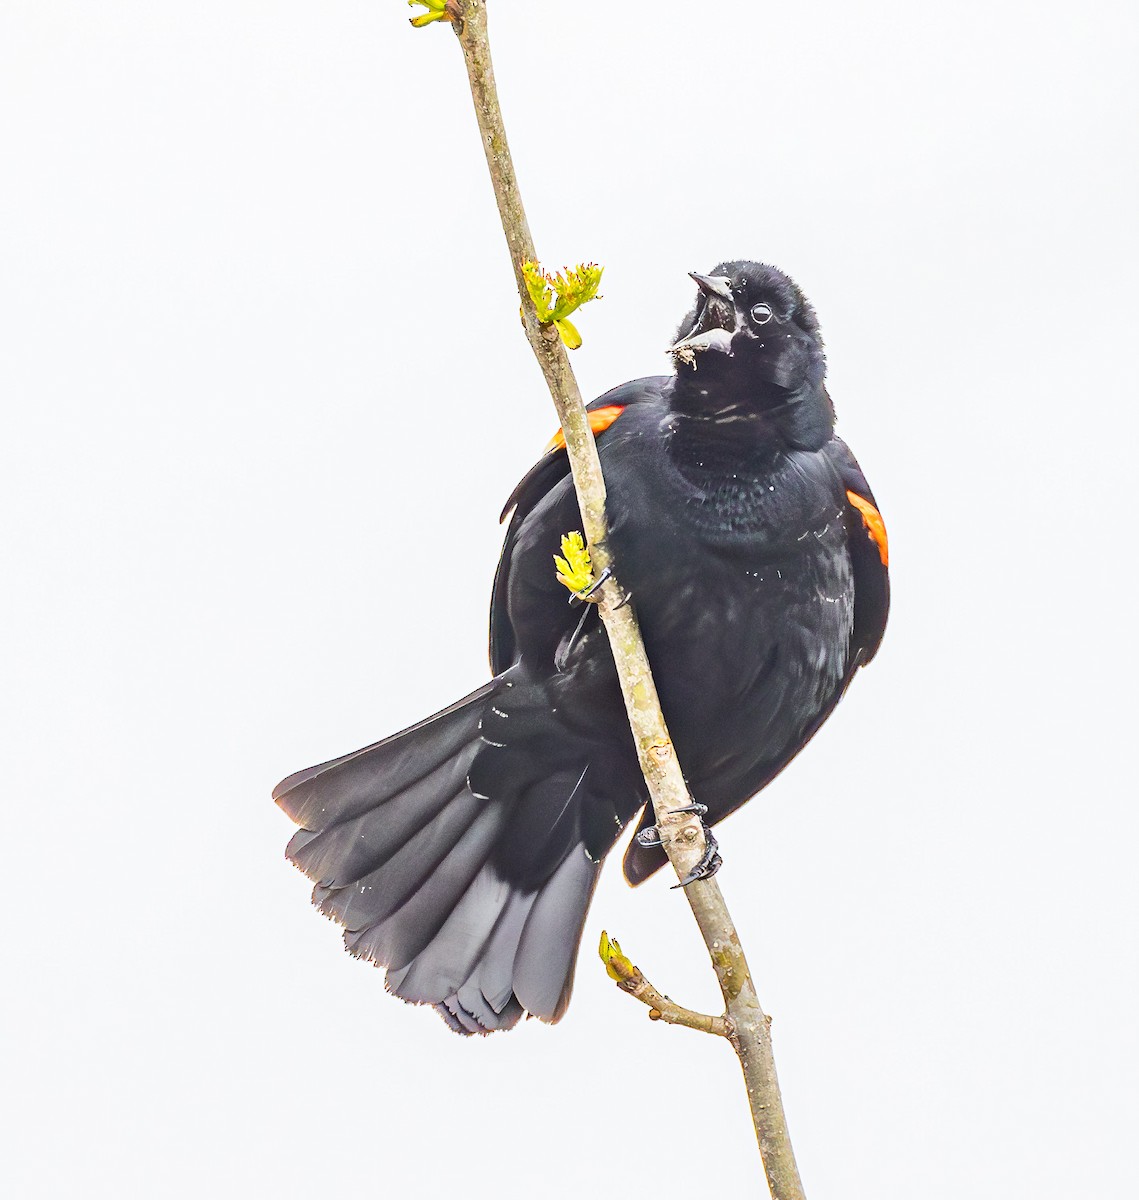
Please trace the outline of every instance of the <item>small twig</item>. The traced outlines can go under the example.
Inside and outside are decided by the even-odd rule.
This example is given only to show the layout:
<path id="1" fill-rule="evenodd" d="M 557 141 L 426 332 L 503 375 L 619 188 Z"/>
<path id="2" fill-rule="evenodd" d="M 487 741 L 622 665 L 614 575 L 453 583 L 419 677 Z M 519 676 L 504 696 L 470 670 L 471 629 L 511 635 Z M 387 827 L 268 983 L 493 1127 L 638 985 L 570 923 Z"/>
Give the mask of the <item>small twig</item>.
<path id="1" fill-rule="evenodd" d="M 652 985 L 640 970 L 621 951 L 619 944 L 603 931 L 601 936 L 600 953 L 608 974 L 622 990 L 648 1006 L 650 1019 L 683 1026 L 729 1039 L 734 1037 L 734 1029 L 729 1019 L 724 1016 L 699 1013 L 677 1004 Z"/>

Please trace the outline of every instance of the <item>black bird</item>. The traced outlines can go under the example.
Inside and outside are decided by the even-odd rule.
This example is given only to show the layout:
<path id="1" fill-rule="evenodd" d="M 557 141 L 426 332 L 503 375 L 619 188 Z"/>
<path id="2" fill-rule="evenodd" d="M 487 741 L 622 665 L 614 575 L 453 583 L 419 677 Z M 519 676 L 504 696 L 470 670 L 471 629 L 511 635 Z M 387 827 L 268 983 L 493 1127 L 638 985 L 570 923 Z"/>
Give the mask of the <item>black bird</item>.
<path id="1" fill-rule="evenodd" d="M 889 609 L 885 529 L 866 481 L 849 449 L 833 434 L 834 410 L 824 385 L 825 361 L 815 312 L 794 283 L 771 266 L 738 260 L 693 277 L 700 291 L 672 346 L 676 374 L 627 382 L 588 406 L 606 478 L 615 571 L 633 597 L 670 731 L 693 795 L 716 823 L 765 786 L 803 747 L 836 705 L 857 668 L 874 657 Z M 406 1001 L 431 1004 L 461 1034 L 511 1028 L 525 1012 L 553 1023 L 567 1009 L 583 922 L 605 856 L 638 812 L 642 831 L 653 824 L 606 637 L 594 605 L 572 606 L 552 567 L 561 534 L 581 526 L 564 444 L 558 438 L 512 493 L 503 515 L 513 511 L 494 584 L 490 620 L 491 681 L 436 715 L 375 745 L 288 777 L 273 796 L 299 828 L 287 856 L 316 883 L 313 903 L 342 925 L 348 950 L 387 968 L 386 987 Z M 666 861 L 649 836 L 631 842 L 623 863 L 629 883 L 639 884 Z"/>

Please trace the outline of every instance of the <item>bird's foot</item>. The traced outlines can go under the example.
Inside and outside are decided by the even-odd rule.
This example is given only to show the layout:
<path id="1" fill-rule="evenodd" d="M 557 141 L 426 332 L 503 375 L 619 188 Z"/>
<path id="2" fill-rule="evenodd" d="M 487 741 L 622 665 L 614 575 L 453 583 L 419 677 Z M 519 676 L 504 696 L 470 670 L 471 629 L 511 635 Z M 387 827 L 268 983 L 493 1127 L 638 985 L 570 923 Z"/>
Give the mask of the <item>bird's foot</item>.
<path id="1" fill-rule="evenodd" d="M 597 603 L 599 598 L 596 594 L 603 584 L 613 576 L 610 568 L 606 567 L 598 578 L 585 590 L 578 592 L 572 592 L 569 598 L 569 605 L 574 606 L 585 603 Z M 624 593 L 622 599 L 613 606 L 613 611 L 619 610 L 629 604 L 634 596 L 630 591 L 622 589 Z"/>
<path id="2" fill-rule="evenodd" d="M 636 842 L 641 846 L 647 848 L 662 845 L 662 841 L 659 828 L 654 824 L 638 832 L 635 837 Z"/>
<path id="3" fill-rule="evenodd" d="M 584 602 L 594 602 L 595 594 L 612 575 L 611 569 L 607 566 L 590 586 L 581 592 L 572 592 L 568 603 L 572 605 Z"/>
<path id="4" fill-rule="evenodd" d="M 708 812 L 707 805 L 694 803 L 682 808 L 671 810 L 671 814 L 694 814 L 700 818 L 705 840 L 705 849 L 701 858 L 677 885 L 673 889 L 685 887 L 698 880 L 711 878 L 722 866 L 722 859 L 718 849 L 718 843 L 710 828 L 702 819 Z M 656 824 L 636 833 L 636 840 L 639 845 L 648 848 L 663 845 L 660 829 Z"/>
<path id="5" fill-rule="evenodd" d="M 661 845 L 662 841 L 659 826 L 653 825 L 637 833 L 636 840 L 639 845 L 647 848 Z M 707 805 L 695 803 L 678 809 L 671 810 L 671 814 L 682 814 L 693 813 L 702 818 L 708 811 Z"/>
<path id="6" fill-rule="evenodd" d="M 716 874 L 722 865 L 722 858 L 718 849 L 718 843 L 709 827 L 702 823 L 705 840 L 705 851 L 701 858 L 672 890 L 683 888 L 699 880 L 709 879 Z"/>
<path id="7" fill-rule="evenodd" d="M 587 600 L 591 600 L 595 594 L 612 575 L 612 571 L 609 567 L 605 567 L 594 583 L 585 591 L 581 594 L 583 599 Z"/>
<path id="8" fill-rule="evenodd" d="M 699 803 L 694 803 L 682 808 L 671 810 L 671 814 L 695 814 L 700 818 L 705 838 L 706 847 L 705 852 L 700 860 L 676 887 L 685 887 L 699 879 L 709 878 L 716 873 L 722 864 L 722 859 L 718 852 L 718 844 L 710 829 L 701 819 L 709 812 L 707 806 Z M 659 826 L 652 825 L 636 834 L 636 840 L 639 845 L 648 848 L 663 845 Z"/>

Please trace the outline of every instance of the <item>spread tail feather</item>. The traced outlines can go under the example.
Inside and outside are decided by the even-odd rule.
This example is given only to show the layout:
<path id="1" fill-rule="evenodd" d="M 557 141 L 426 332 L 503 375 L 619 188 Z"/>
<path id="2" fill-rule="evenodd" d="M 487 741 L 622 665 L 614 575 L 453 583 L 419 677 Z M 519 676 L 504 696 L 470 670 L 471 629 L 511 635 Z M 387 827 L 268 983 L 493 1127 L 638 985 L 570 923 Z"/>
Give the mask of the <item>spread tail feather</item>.
<path id="1" fill-rule="evenodd" d="M 513 1027 L 525 1012 L 551 1023 L 560 1019 L 569 1003 L 578 944 L 600 867 L 573 838 L 542 879 L 508 879 L 497 854 L 517 803 L 516 797 L 487 798 L 471 791 L 467 774 L 484 743 L 479 734 L 483 713 L 501 681 L 501 676 L 444 711 L 384 741 L 288 777 L 273 792 L 280 807 L 301 826 L 288 845 L 287 857 L 315 882 L 313 903 L 343 927 L 345 945 L 352 954 L 387 967 L 386 987 L 408 1002 L 432 1004 L 452 1029 L 468 1035 Z"/>

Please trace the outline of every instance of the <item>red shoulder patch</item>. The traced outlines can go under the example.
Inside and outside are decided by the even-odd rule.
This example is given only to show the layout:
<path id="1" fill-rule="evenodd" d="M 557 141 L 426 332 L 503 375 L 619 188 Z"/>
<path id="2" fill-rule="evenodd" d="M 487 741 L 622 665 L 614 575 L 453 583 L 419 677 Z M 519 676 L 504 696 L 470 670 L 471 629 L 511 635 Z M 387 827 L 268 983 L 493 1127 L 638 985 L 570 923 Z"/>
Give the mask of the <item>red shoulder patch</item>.
<path id="1" fill-rule="evenodd" d="M 888 567 L 888 541 L 885 525 L 880 513 L 872 503 L 851 490 L 847 490 L 846 495 L 852 506 L 860 512 L 863 524 L 867 531 L 868 537 L 876 544 L 883 565 Z"/>
<path id="2" fill-rule="evenodd" d="M 589 424 L 595 437 L 613 424 L 624 410 L 625 405 L 608 405 L 587 413 Z M 566 449 L 564 433 L 560 429 L 545 447 L 545 453 Z"/>

